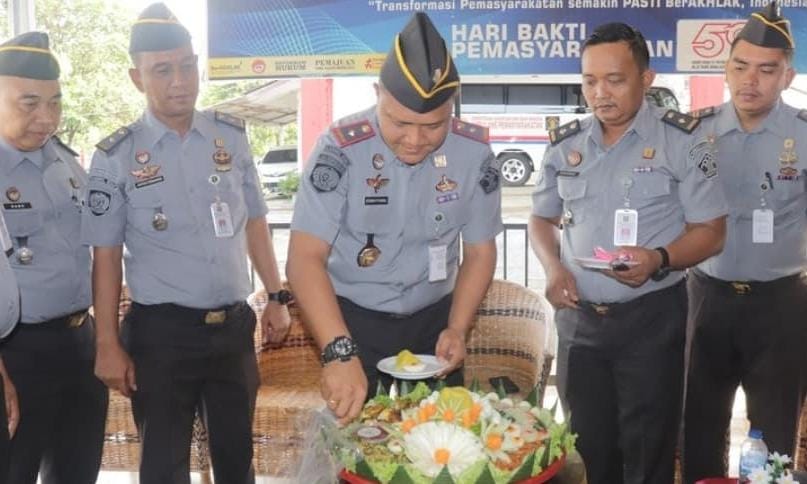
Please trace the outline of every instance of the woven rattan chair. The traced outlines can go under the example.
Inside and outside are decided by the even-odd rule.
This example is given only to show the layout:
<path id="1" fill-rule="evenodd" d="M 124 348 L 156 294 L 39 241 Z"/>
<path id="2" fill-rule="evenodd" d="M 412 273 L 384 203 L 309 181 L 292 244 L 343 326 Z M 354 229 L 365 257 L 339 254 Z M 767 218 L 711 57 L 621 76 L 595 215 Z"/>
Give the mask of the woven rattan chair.
<path id="1" fill-rule="evenodd" d="M 806 399 L 803 405 L 800 419 L 799 430 L 797 437 L 798 441 L 797 442 L 798 446 L 797 453 L 795 457 L 795 468 L 803 471 L 807 471 L 807 401 Z"/>

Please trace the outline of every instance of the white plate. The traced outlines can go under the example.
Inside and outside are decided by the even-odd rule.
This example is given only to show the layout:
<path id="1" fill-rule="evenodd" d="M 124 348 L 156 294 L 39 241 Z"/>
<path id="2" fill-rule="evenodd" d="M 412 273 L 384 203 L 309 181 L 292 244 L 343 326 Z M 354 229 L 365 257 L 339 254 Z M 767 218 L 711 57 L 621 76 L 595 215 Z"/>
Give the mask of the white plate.
<path id="1" fill-rule="evenodd" d="M 594 269 L 612 269 L 611 261 L 600 259 L 593 257 L 575 257 L 575 261 L 580 265 L 585 268 Z M 632 261 L 621 261 L 626 265 L 631 266 L 635 266 L 640 263 L 637 261 Z"/>
<path id="2" fill-rule="evenodd" d="M 437 359 L 435 355 L 424 355 L 420 354 L 415 356 L 419 358 L 421 363 L 425 365 L 424 370 L 417 372 L 410 372 L 396 369 L 395 364 L 396 356 L 391 356 L 380 360 L 377 364 L 377 369 L 394 377 L 399 379 L 412 380 L 417 380 L 426 379 L 434 376 L 440 372 L 444 367 Z"/>

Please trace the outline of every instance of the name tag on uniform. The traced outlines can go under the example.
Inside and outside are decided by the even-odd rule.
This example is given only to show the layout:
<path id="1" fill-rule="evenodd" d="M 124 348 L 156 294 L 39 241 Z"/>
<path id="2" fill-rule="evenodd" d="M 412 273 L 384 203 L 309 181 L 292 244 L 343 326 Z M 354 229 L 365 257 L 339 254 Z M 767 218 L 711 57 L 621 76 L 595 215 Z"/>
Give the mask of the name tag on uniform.
<path id="1" fill-rule="evenodd" d="M 439 245 L 429 245 L 429 282 L 435 282 L 445 280 L 447 277 L 447 246 L 443 244 Z"/>
<path id="2" fill-rule="evenodd" d="M 614 224 L 614 246 L 637 246 L 638 231 L 638 212 L 633 209 L 619 209 L 615 211 Z"/>
<path id="3" fill-rule="evenodd" d="M 228 204 L 225 202 L 216 201 L 211 204 L 211 213 L 216 237 L 223 238 L 232 237 L 234 234 L 233 222 L 231 216 Z"/>
<path id="4" fill-rule="evenodd" d="M 2 254 L 10 255 L 13 250 L 13 246 L 10 237 L 4 218 L 0 212 L 0 250 L 2 250 Z"/>
<path id="5" fill-rule="evenodd" d="M 774 214 L 772 210 L 768 209 L 756 209 L 753 211 L 752 222 L 752 239 L 753 243 L 774 243 Z"/>

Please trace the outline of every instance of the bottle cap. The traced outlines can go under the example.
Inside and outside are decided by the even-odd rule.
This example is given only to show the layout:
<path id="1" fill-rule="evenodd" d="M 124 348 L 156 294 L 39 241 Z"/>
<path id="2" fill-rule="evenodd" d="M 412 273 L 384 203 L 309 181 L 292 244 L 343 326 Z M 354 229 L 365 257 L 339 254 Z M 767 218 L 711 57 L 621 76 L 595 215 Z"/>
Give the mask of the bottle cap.
<path id="1" fill-rule="evenodd" d="M 763 437 L 763 433 L 762 430 L 756 429 L 750 429 L 748 435 L 751 438 L 756 439 L 760 439 L 760 441 Z"/>

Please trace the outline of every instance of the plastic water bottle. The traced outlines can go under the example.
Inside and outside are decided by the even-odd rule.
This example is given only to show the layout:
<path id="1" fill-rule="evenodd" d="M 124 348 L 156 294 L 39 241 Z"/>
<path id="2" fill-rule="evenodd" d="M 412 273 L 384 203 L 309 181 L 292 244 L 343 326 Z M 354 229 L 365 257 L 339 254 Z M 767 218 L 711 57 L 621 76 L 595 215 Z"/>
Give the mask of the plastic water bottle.
<path id="1" fill-rule="evenodd" d="M 753 470 L 759 468 L 764 468 L 768 457 L 768 450 L 766 445 L 762 439 L 763 435 L 762 431 L 757 429 L 750 429 L 748 436 L 742 443 L 739 464 L 739 483 L 749 483 L 748 477 Z"/>

